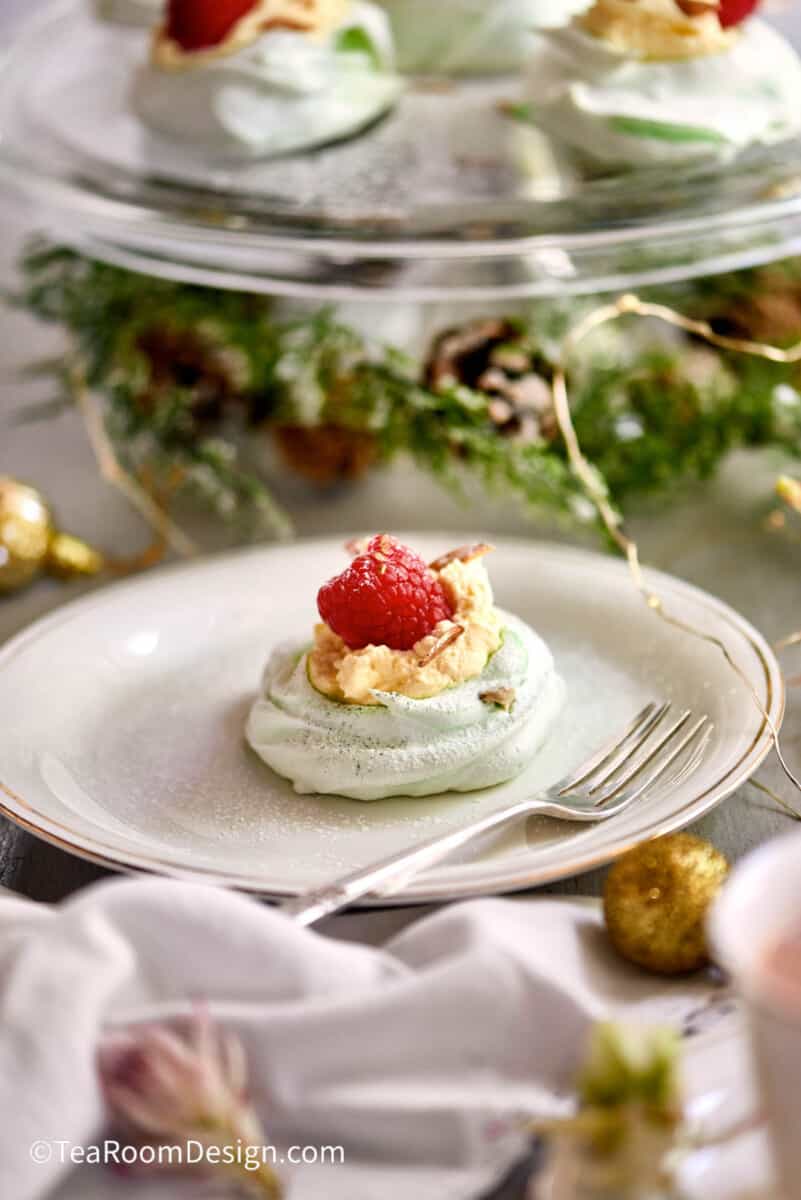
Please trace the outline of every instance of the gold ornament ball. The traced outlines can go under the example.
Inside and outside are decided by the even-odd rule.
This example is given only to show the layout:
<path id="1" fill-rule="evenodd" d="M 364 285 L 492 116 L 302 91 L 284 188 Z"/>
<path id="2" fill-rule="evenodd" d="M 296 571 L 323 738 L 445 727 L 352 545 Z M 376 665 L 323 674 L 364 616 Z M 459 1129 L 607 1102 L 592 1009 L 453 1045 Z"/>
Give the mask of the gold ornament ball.
<path id="1" fill-rule="evenodd" d="M 667 975 L 683 974 L 699 969 L 709 962 L 709 954 L 705 930 L 706 917 L 729 872 L 729 864 L 723 855 L 707 842 L 690 834 L 680 833 L 646 842 L 625 854 L 610 871 L 604 892 L 604 912 L 607 930 L 613 945 L 624 958 L 652 972 Z"/>
<path id="2" fill-rule="evenodd" d="M 0 476 L 0 593 L 13 591 L 28 584 L 45 567 L 53 531 L 52 512 L 40 493 L 34 488 L 7 477 Z"/>
<path id="3" fill-rule="evenodd" d="M 98 574 L 104 569 L 105 563 L 103 555 L 81 539 L 63 532 L 55 532 L 51 538 L 48 550 L 47 566 L 50 573 L 55 576 L 66 580 L 81 577 L 91 577 Z"/>
<path id="4" fill-rule="evenodd" d="M 31 582 L 44 571 L 63 579 L 95 576 L 107 565 L 101 553 L 80 539 L 56 529 L 51 508 L 41 493 L 33 487 L 6 476 L 0 476 L 0 595 L 18 590 Z"/>

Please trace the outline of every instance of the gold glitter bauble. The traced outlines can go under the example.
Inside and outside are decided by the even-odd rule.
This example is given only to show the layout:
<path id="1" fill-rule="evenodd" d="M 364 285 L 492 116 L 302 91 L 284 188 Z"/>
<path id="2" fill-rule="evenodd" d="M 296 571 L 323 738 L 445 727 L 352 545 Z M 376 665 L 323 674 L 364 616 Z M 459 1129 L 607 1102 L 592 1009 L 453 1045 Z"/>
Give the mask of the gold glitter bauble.
<path id="1" fill-rule="evenodd" d="M 624 958 L 655 973 L 670 975 L 690 972 L 705 966 L 710 961 L 705 931 L 706 916 L 729 872 L 729 864 L 723 855 L 707 842 L 690 834 L 679 833 L 647 842 L 627 853 L 614 865 L 607 879 L 604 896 L 604 910 L 607 929 L 613 945 Z"/>
<path id="2" fill-rule="evenodd" d="M 10 478 L 0 476 L 0 592 L 9 592 L 24 586 L 44 569 L 53 533 L 52 513 L 42 495 L 35 489 Z"/>
<path id="3" fill-rule="evenodd" d="M 51 509 L 44 497 L 36 488 L 6 476 L 0 476 L 0 594 L 13 592 L 29 584 L 44 570 L 63 578 L 97 575 L 105 565 L 102 555 L 80 539 L 56 530 Z"/>

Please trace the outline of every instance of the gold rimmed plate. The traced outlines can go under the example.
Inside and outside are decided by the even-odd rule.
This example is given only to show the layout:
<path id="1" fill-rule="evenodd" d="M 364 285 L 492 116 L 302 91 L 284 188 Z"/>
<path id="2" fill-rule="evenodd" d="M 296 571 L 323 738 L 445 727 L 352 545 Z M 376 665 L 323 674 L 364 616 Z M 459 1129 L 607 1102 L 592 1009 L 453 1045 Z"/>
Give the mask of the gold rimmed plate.
<path id="1" fill-rule="evenodd" d="M 5 815 L 50 842 L 108 866 L 207 880 L 273 897 L 292 895 L 534 791 L 565 773 L 656 695 L 711 718 L 715 729 L 696 771 L 606 825 L 586 830 L 535 819 L 506 832 L 464 861 L 451 861 L 410 883 L 395 901 L 439 901 L 529 888 L 592 869 L 639 841 L 690 824 L 744 783 L 769 751 L 772 738 L 761 708 L 778 727 L 785 705 L 781 671 L 767 643 L 744 619 L 722 602 L 668 575 L 647 574 L 673 615 L 721 642 L 746 677 L 739 678 L 716 645 L 687 636 L 659 619 L 635 592 L 626 565 L 611 557 L 556 545 L 502 539 L 489 563 L 498 602 L 530 623 L 549 643 L 568 688 L 568 703 L 544 751 L 524 775 L 500 788 L 474 793 L 372 803 L 297 795 L 248 751 L 242 731 L 264 661 L 276 642 L 305 635 L 314 623 L 316 590 L 345 563 L 339 538 L 257 549 L 167 570 L 122 583 L 65 607 L 21 634 L 0 650 L 0 805 Z M 430 559 L 465 539 L 447 534 L 404 537 Z"/>

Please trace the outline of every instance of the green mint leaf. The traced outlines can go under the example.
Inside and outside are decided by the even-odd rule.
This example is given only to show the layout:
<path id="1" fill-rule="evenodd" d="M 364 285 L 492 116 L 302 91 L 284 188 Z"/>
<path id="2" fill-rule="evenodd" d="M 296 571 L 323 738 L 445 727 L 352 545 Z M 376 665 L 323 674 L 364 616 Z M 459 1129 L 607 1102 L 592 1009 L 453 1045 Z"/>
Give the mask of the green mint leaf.
<path id="1" fill-rule="evenodd" d="M 380 71 L 383 64 L 379 51 L 370 35 L 363 26 L 352 26 L 339 33 L 337 40 L 337 52 L 345 54 L 357 54 L 367 57 L 373 67 Z"/>
<path id="2" fill-rule="evenodd" d="M 621 115 L 608 118 L 608 126 L 616 132 L 635 137 L 648 138 L 677 143 L 690 143 L 697 142 L 722 145 L 727 144 L 727 139 L 716 131 L 699 126 L 692 126 Z"/>

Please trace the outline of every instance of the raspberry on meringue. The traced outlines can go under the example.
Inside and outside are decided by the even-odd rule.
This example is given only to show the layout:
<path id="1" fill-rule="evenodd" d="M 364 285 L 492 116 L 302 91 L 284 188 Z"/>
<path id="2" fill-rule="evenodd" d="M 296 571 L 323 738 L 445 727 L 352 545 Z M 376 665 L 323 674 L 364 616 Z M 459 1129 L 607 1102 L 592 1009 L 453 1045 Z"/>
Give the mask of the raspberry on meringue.
<path id="1" fill-rule="evenodd" d="M 376 693 L 395 693 L 414 699 L 429 698 L 480 674 L 503 640 L 503 622 L 494 604 L 488 576 L 480 556 L 467 562 L 454 559 L 432 575 L 448 605 L 448 614 L 436 620 L 408 649 L 396 648 L 381 642 L 352 649 L 326 623 L 316 626 L 314 644 L 308 658 L 309 679 L 318 691 L 331 698 L 354 704 L 377 705 Z"/>
<path id="2" fill-rule="evenodd" d="M 318 607 L 321 617 L 352 651 L 376 643 L 395 650 L 407 650 L 433 632 L 440 622 L 447 622 L 453 617 L 453 607 L 439 578 L 418 555 L 386 534 L 375 536 L 346 570 L 323 586 L 318 594 Z"/>

